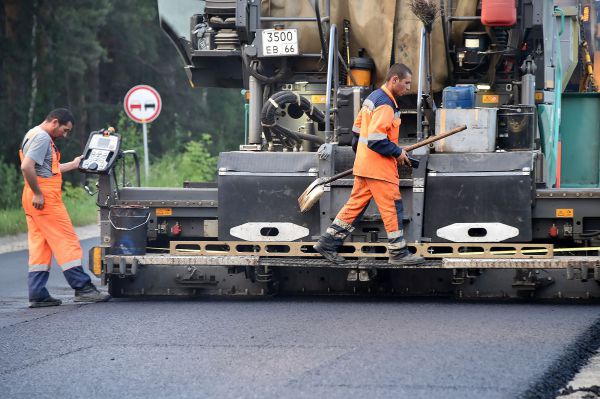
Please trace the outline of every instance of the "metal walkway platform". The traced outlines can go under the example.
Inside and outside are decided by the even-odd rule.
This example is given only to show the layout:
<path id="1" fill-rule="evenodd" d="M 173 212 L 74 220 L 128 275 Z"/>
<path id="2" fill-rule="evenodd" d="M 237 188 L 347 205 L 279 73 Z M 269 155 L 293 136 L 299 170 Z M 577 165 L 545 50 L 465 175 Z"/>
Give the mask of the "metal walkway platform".
<path id="1" fill-rule="evenodd" d="M 106 255 L 107 270 L 110 274 L 115 269 L 124 268 L 128 265 L 134 265 L 181 266 L 206 266 L 225 267 L 248 266 L 281 267 L 310 268 L 335 268 L 348 269 L 352 268 L 367 269 L 371 268 L 384 269 L 566 269 L 573 268 L 577 269 L 588 268 L 600 273 L 600 257 L 594 256 L 556 256 L 552 258 L 524 259 L 479 259 L 473 258 L 463 259 L 455 258 L 429 259 L 423 264 L 402 266 L 389 264 L 386 258 L 373 258 L 347 259 L 343 264 L 333 264 L 321 258 L 238 256 L 213 256 L 149 254 L 145 255 Z"/>

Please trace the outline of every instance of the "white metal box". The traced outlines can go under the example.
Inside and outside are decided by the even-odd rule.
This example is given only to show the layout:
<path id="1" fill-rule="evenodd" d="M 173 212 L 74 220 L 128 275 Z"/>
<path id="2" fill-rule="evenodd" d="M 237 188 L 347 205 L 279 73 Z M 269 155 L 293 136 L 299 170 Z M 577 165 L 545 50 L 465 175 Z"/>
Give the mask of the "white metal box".
<path id="1" fill-rule="evenodd" d="M 496 148 L 497 114 L 497 108 L 474 108 L 472 109 L 438 109 L 436 113 L 436 130 L 437 134 L 448 131 L 458 126 L 466 124 L 468 129 L 434 143 L 436 152 L 451 152 L 455 153 L 470 152 L 494 152 Z"/>

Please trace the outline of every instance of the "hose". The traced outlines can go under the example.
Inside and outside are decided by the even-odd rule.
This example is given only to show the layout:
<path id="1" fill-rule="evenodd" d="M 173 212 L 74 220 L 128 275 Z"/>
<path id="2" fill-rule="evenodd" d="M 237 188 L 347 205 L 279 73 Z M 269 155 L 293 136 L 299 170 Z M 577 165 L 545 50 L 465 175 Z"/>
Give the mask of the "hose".
<path id="1" fill-rule="evenodd" d="M 306 98 L 290 91 L 280 91 L 269 98 L 263 106 L 261 113 L 261 122 L 267 125 L 271 125 L 275 123 L 275 116 L 277 109 L 282 108 L 288 104 L 297 104 L 304 113 L 312 120 L 318 123 L 325 123 L 325 115 L 321 110 L 317 108 Z"/>
<path id="2" fill-rule="evenodd" d="M 313 7 L 315 11 L 317 23 L 318 32 L 322 51 L 322 59 L 328 58 L 327 57 L 327 49 L 325 41 L 325 37 L 321 21 L 320 11 L 319 4 L 319 0 L 314 0 L 313 3 Z"/>
<path id="3" fill-rule="evenodd" d="M 250 75 L 251 75 L 260 81 L 265 84 L 271 84 L 276 83 L 282 80 L 289 72 L 288 61 L 287 57 L 280 57 L 280 63 L 278 71 L 275 75 L 269 77 L 261 74 L 258 71 L 254 66 L 252 66 L 248 57 L 245 50 L 241 50 L 241 57 L 244 64 Z"/>
<path id="4" fill-rule="evenodd" d="M 317 136 L 292 131 L 276 123 L 276 113 L 278 109 L 282 109 L 289 104 L 297 104 L 302 111 L 312 120 L 318 123 L 325 123 L 325 114 L 317 108 L 306 98 L 290 91 L 280 91 L 272 96 L 265 102 L 261 111 L 261 123 L 265 137 L 274 135 L 283 140 L 288 146 L 298 145 L 304 140 L 313 142 L 319 144 L 323 144 L 324 140 Z M 290 140 L 294 142 L 290 144 Z"/>

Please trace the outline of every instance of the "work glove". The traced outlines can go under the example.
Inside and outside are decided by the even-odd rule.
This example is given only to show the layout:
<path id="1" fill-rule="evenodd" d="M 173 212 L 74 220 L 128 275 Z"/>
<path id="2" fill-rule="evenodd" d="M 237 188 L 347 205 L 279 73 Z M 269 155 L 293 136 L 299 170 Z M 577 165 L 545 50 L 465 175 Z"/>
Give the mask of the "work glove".
<path id="1" fill-rule="evenodd" d="M 354 134 L 352 140 L 351 145 L 354 152 L 355 154 L 357 151 L 357 149 L 359 136 L 355 135 Z"/>

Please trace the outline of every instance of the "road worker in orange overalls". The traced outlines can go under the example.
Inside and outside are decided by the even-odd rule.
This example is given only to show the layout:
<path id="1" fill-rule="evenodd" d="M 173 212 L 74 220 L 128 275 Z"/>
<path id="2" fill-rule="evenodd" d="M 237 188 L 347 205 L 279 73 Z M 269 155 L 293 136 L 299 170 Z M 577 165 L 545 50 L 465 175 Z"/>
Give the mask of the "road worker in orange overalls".
<path id="1" fill-rule="evenodd" d="M 373 198 L 380 212 L 388 238 L 389 263 L 401 265 L 417 265 L 425 260 L 410 253 L 407 249 L 403 231 L 403 207 L 399 187 L 398 164 L 410 166 L 408 156 L 398 144 L 400 120 L 400 112 L 395 98 L 404 95 L 410 88 L 412 72 L 405 64 L 394 64 L 389 68 L 384 85 L 370 94 L 364 102 L 352 128 L 354 135 L 353 144 L 356 154 L 353 170 L 354 182 L 350 198 L 337 215 L 334 221 L 314 246 L 315 250 L 332 263 L 340 263 L 346 260 L 336 252 L 343 242 L 353 231 Z"/>
<path id="2" fill-rule="evenodd" d="M 21 168 L 25 181 L 22 200 L 28 227 L 29 263 L 28 283 L 30 307 L 58 306 L 63 302 L 51 296 L 45 286 L 48 280 L 52 254 L 61 268 L 68 283 L 75 291 L 75 302 L 96 302 L 109 300 L 110 296 L 100 293 L 82 268 L 82 250 L 68 214 L 62 201 L 62 173 L 77 169 L 81 156 L 70 162 L 60 164 L 60 154 L 54 143 L 55 139 L 68 136 L 73 126 L 74 118 L 68 109 L 56 109 L 49 113 L 45 120 L 26 134 L 20 149 Z"/>

